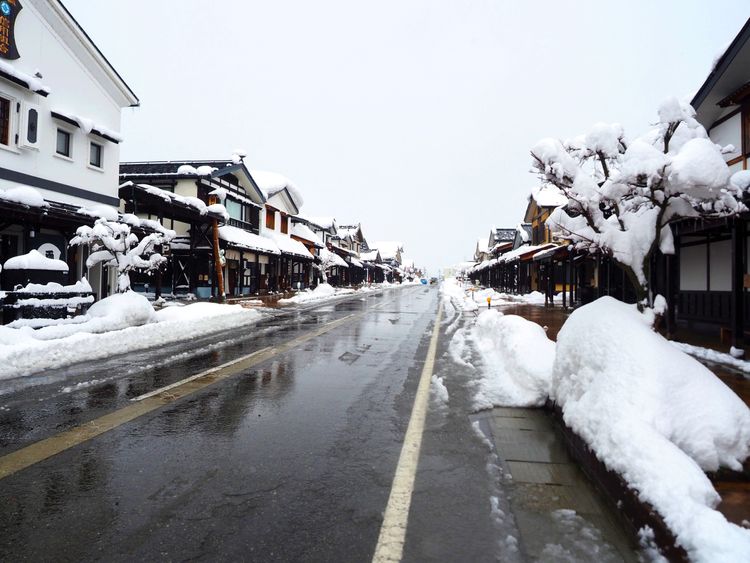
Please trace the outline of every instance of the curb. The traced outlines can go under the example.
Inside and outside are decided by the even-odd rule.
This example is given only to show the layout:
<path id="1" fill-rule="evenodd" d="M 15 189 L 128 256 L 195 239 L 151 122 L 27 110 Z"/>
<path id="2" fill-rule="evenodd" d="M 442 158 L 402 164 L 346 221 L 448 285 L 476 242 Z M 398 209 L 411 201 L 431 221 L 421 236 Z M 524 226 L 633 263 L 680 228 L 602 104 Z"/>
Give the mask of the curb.
<path id="1" fill-rule="evenodd" d="M 609 469 L 597 457 L 580 436 L 576 433 L 564 422 L 561 408 L 553 402 L 548 400 L 545 407 L 553 416 L 563 437 L 567 449 L 572 458 L 577 462 L 584 473 L 599 491 L 607 504 L 611 507 L 627 532 L 632 535 L 636 543 L 640 543 L 639 530 L 648 527 L 653 530 L 654 540 L 662 555 L 670 561 L 689 562 L 687 552 L 676 543 L 676 537 L 663 518 L 650 504 L 640 499 L 637 491 L 631 488 L 619 474 Z"/>

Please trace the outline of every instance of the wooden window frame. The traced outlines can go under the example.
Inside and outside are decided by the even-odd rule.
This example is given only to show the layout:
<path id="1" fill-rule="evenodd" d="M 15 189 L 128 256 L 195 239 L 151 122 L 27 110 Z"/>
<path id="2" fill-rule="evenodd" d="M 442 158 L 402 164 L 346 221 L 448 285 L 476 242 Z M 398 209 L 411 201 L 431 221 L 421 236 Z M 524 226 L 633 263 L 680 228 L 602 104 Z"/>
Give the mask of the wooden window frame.
<path id="1" fill-rule="evenodd" d="M 275 214 L 276 214 L 275 210 L 266 207 L 266 214 L 265 223 L 266 229 L 275 230 Z"/>

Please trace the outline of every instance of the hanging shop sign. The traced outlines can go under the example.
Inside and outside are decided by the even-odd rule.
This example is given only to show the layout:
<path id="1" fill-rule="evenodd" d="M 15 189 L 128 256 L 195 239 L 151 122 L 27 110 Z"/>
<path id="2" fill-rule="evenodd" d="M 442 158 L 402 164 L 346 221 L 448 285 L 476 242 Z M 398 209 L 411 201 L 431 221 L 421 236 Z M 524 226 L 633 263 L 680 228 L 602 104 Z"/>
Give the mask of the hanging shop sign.
<path id="1" fill-rule="evenodd" d="M 15 31 L 15 25 L 17 16 L 22 8 L 20 0 L 0 0 L 0 57 L 11 60 L 21 58 L 16 46 Z"/>

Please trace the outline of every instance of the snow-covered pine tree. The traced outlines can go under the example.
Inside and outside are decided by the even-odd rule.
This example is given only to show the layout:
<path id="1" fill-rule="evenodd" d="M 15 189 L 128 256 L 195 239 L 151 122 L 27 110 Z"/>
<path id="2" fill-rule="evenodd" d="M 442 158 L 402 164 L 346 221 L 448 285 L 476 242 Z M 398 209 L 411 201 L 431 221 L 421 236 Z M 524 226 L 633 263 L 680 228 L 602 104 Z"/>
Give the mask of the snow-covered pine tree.
<path id="1" fill-rule="evenodd" d="M 728 217 L 747 210 L 741 199 L 750 184 L 750 171 L 739 171 L 732 176 L 721 154 L 734 147 L 720 147 L 710 140 L 704 128 L 696 121 L 694 108 L 671 97 L 658 108 L 659 120 L 646 134 L 629 143 L 620 124 L 597 123 L 586 135 L 562 142 L 551 138 L 542 139 L 531 150 L 533 165 L 543 184 L 556 186 L 568 199 L 567 205 L 557 208 L 546 222 L 552 233 L 570 241 L 576 248 L 610 256 L 625 272 L 635 289 L 640 309 L 655 302 L 649 284 L 649 268 L 652 255 L 658 250 L 664 254 L 674 254 L 674 243 L 670 223 L 689 217 Z"/>
<path id="2" fill-rule="evenodd" d="M 122 293 L 130 290 L 130 272 L 134 270 L 149 272 L 154 271 L 166 261 L 165 257 L 155 251 L 155 246 L 164 244 L 170 241 L 175 235 L 174 231 L 162 229 L 147 235 L 139 240 L 137 235 L 131 231 L 130 224 L 99 218 L 93 226 L 82 226 L 77 229 L 76 234 L 70 242 L 70 246 L 86 244 L 91 245 L 91 252 L 86 262 L 86 266 L 90 268 L 100 263 L 117 268 L 118 274 L 117 292 Z"/>

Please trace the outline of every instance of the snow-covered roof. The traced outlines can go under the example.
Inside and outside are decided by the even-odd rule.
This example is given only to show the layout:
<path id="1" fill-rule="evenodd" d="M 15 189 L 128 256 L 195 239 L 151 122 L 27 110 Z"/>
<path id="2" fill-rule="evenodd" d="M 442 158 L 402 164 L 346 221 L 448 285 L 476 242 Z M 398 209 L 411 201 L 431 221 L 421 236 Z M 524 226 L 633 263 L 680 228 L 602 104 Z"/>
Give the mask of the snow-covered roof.
<path id="1" fill-rule="evenodd" d="M 351 257 L 350 258 L 350 263 L 353 265 L 361 268 L 364 267 L 363 263 L 359 260 L 357 258 Z"/>
<path id="2" fill-rule="evenodd" d="M 488 246 L 488 241 L 484 239 L 478 239 L 477 241 L 476 248 L 476 252 L 479 253 L 485 253 L 489 251 Z"/>
<path id="3" fill-rule="evenodd" d="M 219 227 L 219 238 L 229 243 L 242 248 L 273 254 L 281 254 L 280 249 L 273 241 L 266 237 L 262 237 L 253 233 L 231 226 L 228 225 Z"/>
<path id="4" fill-rule="evenodd" d="M 322 241 L 319 236 L 312 231 L 306 224 L 302 223 L 294 223 L 291 229 L 290 235 L 306 240 L 315 244 L 315 246 L 322 248 L 324 245 Z"/>
<path id="5" fill-rule="evenodd" d="M 0 189 L 0 199 L 28 206 L 29 207 L 48 207 L 49 205 L 44 199 L 40 192 L 34 188 L 23 185 L 19 185 L 4 191 Z"/>
<path id="6" fill-rule="evenodd" d="M 296 185 L 288 178 L 281 174 L 273 172 L 258 170 L 251 170 L 250 173 L 263 193 L 266 199 L 268 199 L 278 193 L 286 189 L 297 208 L 301 208 L 304 202 L 301 193 Z"/>
<path id="7" fill-rule="evenodd" d="M 320 257 L 322 262 L 325 263 L 330 261 L 332 266 L 349 267 L 349 264 L 342 258 L 334 252 L 332 252 L 326 248 L 320 249 Z"/>
<path id="8" fill-rule="evenodd" d="M 403 243 L 398 241 L 379 241 L 371 245 L 372 249 L 377 249 L 380 253 L 382 260 L 390 260 L 398 258 L 398 256 L 403 250 Z"/>
<path id="9" fill-rule="evenodd" d="M 184 196 L 147 184 L 134 184 L 139 188 L 152 195 L 160 198 L 166 202 L 177 202 L 189 207 L 191 207 L 198 211 L 202 216 L 210 213 L 216 215 L 221 215 L 225 221 L 230 218 L 224 206 L 220 204 L 214 204 L 207 206 L 201 199 L 191 196 Z M 132 182 L 126 182 L 119 187 L 132 186 Z"/>
<path id="10" fill-rule="evenodd" d="M 538 245 L 523 245 L 497 258 L 497 263 L 506 263 L 514 261 L 518 259 L 523 255 L 536 252 L 555 246 L 550 243 Z"/>
<path id="11" fill-rule="evenodd" d="M 379 255 L 378 249 L 369 251 L 360 252 L 360 256 L 361 260 L 368 262 L 377 262 Z"/>
<path id="12" fill-rule="evenodd" d="M 300 214 L 299 213 L 298 217 L 305 221 L 314 225 L 324 230 L 337 230 L 337 225 L 335 219 L 332 217 L 320 217 L 322 216 L 311 217 Z"/>
<path id="13" fill-rule="evenodd" d="M 557 207 L 565 205 L 568 203 L 568 199 L 557 187 L 547 184 L 532 188 L 531 196 L 539 207 Z"/>
<path id="14" fill-rule="evenodd" d="M 29 253 L 13 257 L 7 260 L 2 267 L 6 270 L 36 270 L 59 271 L 65 272 L 70 271 L 67 263 L 61 260 L 51 259 L 46 257 L 33 248 Z"/>
<path id="15" fill-rule="evenodd" d="M 746 85 L 748 81 L 747 69 L 750 65 L 750 19 L 748 19 L 740 31 L 724 51 L 717 57 L 711 70 L 706 79 L 700 87 L 691 101 L 691 105 L 696 109 L 696 119 L 708 129 L 721 115 L 727 109 L 720 106 L 719 103 L 742 87 Z"/>
<path id="16" fill-rule="evenodd" d="M 360 224 L 353 225 L 351 224 L 346 224 L 337 226 L 337 236 L 342 239 L 348 238 L 355 239 L 362 236 Z"/>
<path id="17" fill-rule="evenodd" d="M 282 253 L 296 256 L 304 258 L 314 258 L 308 250 L 302 243 L 291 238 L 285 234 L 270 230 L 266 230 L 262 232 L 262 237 L 266 237 L 275 243 Z"/>

